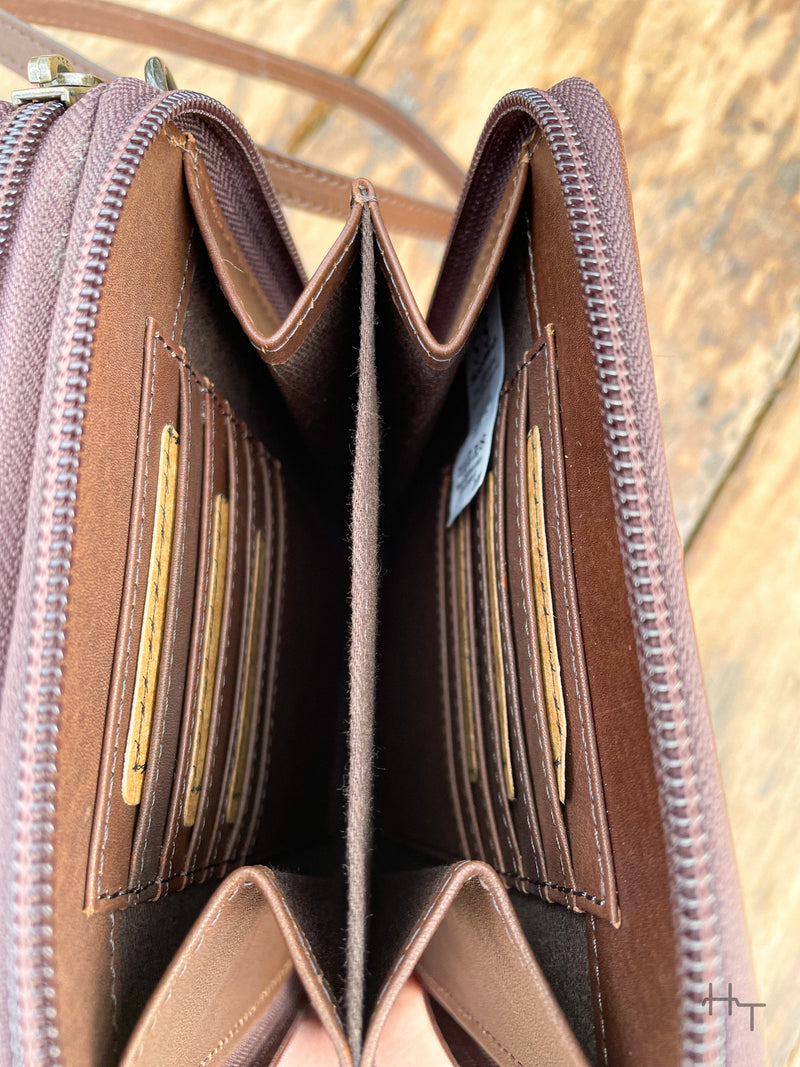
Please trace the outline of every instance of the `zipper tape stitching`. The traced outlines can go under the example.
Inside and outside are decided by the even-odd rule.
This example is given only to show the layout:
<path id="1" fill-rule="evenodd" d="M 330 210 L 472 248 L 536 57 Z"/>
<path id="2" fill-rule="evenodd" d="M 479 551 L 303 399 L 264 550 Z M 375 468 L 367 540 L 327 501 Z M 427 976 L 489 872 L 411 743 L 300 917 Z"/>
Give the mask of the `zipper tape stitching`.
<path id="1" fill-rule="evenodd" d="M 223 125 L 237 140 L 254 166 L 258 155 L 231 112 L 213 99 L 185 89 L 164 95 L 141 116 L 117 158 L 111 177 L 98 187 L 93 233 L 87 234 L 80 285 L 73 294 L 68 314 L 73 324 L 66 363 L 65 379 L 59 383 L 60 434 L 52 436 L 40 531 L 44 546 L 37 569 L 34 593 L 34 623 L 23 713 L 19 785 L 16 808 L 17 833 L 14 861 L 14 919 L 20 1039 L 39 1062 L 55 1066 L 62 1061 L 56 1017 L 52 942 L 52 865 L 57 764 L 62 667 L 70 564 L 82 426 L 96 321 L 107 262 L 123 203 L 147 148 L 167 122 L 189 112 Z M 279 213 L 275 224 L 289 235 Z"/>
<path id="2" fill-rule="evenodd" d="M 618 410 L 624 401 L 608 395 L 621 393 L 620 376 L 627 369 L 615 354 L 611 319 L 618 310 L 613 278 L 602 278 L 597 252 L 603 253 L 606 242 L 592 181 L 585 171 L 582 185 L 575 161 L 576 154 L 584 165 L 583 148 L 573 130 L 569 129 L 576 153 L 564 131 L 570 124 L 567 115 L 559 115 L 547 97 L 535 90 L 519 94 L 527 109 L 533 104 L 556 162 L 577 251 L 597 376 L 603 398 L 607 447 L 612 459 L 612 482 L 631 589 L 638 622 L 637 634 L 647 666 L 646 681 L 652 706 L 651 727 L 662 786 L 660 791 L 669 831 L 673 866 L 673 892 L 678 904 L 681 976 L 683 995 L 684 1051 L 689 1062 L 701 1062 L 709 1051 L 718 1053 L 725 1038 L 718 1019 L 711 1019 L 703 1012 L 698 994 L 707 989 L 707 967 L 702 958 L 710 946 L 714 956 L 709 966 L 718 972 L 720 964 L 709 871 L 697 871 L 704 864 L 694 856 L 698 844 L 704 849 L 707 838 L 699 795 L 686 797 L 697 776 L 688 736 L 682 740 L 688 756 L 691 784 L 685 779 L 686 761 L 674 754 L 682 743 L 675 735 L 681 726 L 685 732 L 680 676 L 674 686 L 663 680 L 667 670 L 666 659 L 674 654 L 672 627 L 666 610 L 667 634 L 661 632 L 654 604 L 652 561 L 648 561 L 642 523 L 651 519 L 647 500 L 639 498 L 635 478 L 629 475 L 637 460 L 635 419 Z M 698 917 L 702 889 L 709 919 Z M 698 813 L 694 821 L 685 811 L 692 801 Z M 610 292 L 610 302 L 604 292 L 604 280 Z M 680 666 L 674 661 L 674 672 L 679 675 Z M 620 334 L 619 320 L 613 323 Z"/>

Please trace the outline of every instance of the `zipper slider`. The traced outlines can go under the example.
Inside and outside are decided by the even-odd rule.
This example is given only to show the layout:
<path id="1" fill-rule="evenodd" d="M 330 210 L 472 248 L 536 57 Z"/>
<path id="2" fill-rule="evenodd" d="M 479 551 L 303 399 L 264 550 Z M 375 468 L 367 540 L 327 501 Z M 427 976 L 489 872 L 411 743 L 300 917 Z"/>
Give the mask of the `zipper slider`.
<path id="1" fill-rule="evenodd" d="M 167 92 L 177 89 L 177 85 L 174 78 L 166 64 L 157 55 L 149 58 L 146 62 L 144 70 L 144 77 L 147 84 L 161 92 Z"/>
<path id="2" fill-rule="evenodd" d="M 27 77 L 34 87 L 27 89 L 17 90 L 12 93 L 12 104 L 16 107 L 32 102 L 43 102 L 51 100 L 58 100 L 68 106 L 77 101 L 92 88 L 101 83 L 101 79 L 89 73 L 74 71 L 70 62 L 66 57 L 58 55 L 42 55 L 31 58 L 28 63 Z"/>

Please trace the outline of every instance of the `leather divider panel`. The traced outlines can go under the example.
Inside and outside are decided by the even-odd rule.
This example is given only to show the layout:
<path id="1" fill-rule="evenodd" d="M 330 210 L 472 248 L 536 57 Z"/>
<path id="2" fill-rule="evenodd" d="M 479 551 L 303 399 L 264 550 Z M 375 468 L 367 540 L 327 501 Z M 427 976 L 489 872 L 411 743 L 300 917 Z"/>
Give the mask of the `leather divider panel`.
<path id="1" fill-rule="evenodd" d="M 152 997 L 131 1038 L 122 1059 L 122 1067 L 193 1067 L 197 1064 L 271 1063 L 295 1020 L 308 1005 L 318 1016 L 341 1064 L 350 1063 L 338 1008 L 318 963 L 296 919 L 292 901 L 265 867 L 241 867 L 221 885 L 192 929 Z"/>
<path id="2" fill-rule="evenodd" d="M 445 872 L 425 871 L 393 876 L 405 883 L 405 897 L 415 900 L 428 889 L 407 935 L 385 971 L 364 1044 L 361 1067 L 373 1067 L 381 1062 L 381 1033 L 397 997 L 415 971 L 430 997 L 438 1002 L 493 1062 L 504 1067 L 536 1067 L 540 1064 L 586 1067 L 587 1062 L 518 924 L 501 879 L 489 865 L 474 861 L 457 864 Z M 435 886 L 427 888 L 433 877 Z"/>
<path id="3" fill-rule="evenodd" d="M 272 700 L 281 616 L 285 509 L 280 468 L 216 392 L 212 383 L 194 372 L 184 351 L 167 341 L 150 321 L 147 328 L 132 512 L 122 607 L 113 669 L 87 885 L 86 908 L 94 911 L 123 906 L 222 872 L 230 861 L 241 862 L 252 842 L 266 787 Z"/>

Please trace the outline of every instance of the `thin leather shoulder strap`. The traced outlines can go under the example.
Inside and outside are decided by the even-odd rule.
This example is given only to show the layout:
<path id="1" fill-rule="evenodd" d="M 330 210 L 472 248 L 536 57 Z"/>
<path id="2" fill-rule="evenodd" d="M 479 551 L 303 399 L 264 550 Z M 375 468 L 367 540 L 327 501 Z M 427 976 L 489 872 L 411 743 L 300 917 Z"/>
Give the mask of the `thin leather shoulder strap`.
<path id="1" fill-rule="evenodd" d="M 0 10 L 0 27 L 3 31 L 0 61 L 24 76 L 31 54 L 53 52 L 66 55 L 77 67 L 108 80 L 112 75 L 26 23 L 20 17 L 50 26 L 113 37 L 198 58 L 245 74 L 275 81 L 360 113 L 409 147 L 454 190 L 460 191 L 464 176 L 454 162 L 416 123 L 380 96 L 344 77 L 181 21 L 101 0 L 5 0 L 6 13 Z M 265 164 L 273 177 L 280 172 L 276 185 L 290 203 L 326 213 L 345 214 L 348 208 L 351 180 L 263 149 Z M 388 219 L 400 228 L 426 236 L 444 237 L 448 231 L 451 214 L 447 209 L 396 193 L 384 193 Z M 347 188 L 348 198 L 342 203 L 340 193 Z"/>

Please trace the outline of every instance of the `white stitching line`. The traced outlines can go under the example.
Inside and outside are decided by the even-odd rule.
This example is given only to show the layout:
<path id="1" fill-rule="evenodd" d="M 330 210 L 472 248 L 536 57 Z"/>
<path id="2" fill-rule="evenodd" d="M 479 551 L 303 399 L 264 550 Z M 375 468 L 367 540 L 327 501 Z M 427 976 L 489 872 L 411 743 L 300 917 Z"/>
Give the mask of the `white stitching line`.
<path id="1" fill-rule="evenodd" d="M 116 948 L 114 935 L 115 919 L 115 914 L 112 910 L 110 917 L 110 931 L 109 935 L 110 951 L 110 970 L 111 982 L 110 993 L 112 1005 L 112 1027 L 115 1037 L 114 1045 L 116 1046 L 116 1037 L 119 1028 L 118 1019 L 118 999 L 116 989 L 117 981 L 117 977 L 115 965 L 115 958 Z"/>
<path id="2" fill-rule="evenodd" d="M 514 439 L 513 443 L 515 488 L 517 504 L 515 511 L 519 557 L 522 562 L 523 554 L 520 514 L 523 503 L 521 492 L 519 461 L 519 437 L 520 413 L 523 391 L 527 384 L 527 377 L 524 371 L 518 378 L 516 389 L 518 401 L 514 407 Z M 548 803 L 548 808 L 554 832 L 563 883 L 568 881 L 564 867 L 561 844 L 555 822 L 552 799 L 546 773 L 544 748 L 540 729 L 535 730 L 540 752 L 542 772 Z M 536 707 L 533 670 L 533 659 L 531 653 L 531 631 L 529 623 L 526 592 L 524 585 L 524 572 L 521 565 L 520 576 L 521 598 L 524 616 L 524 624 L 532 703 Z"/>
<path id="3" fill-rule="evenodd" d="M 159 569 L 156 585 L 156 597 L 160 596 L 162 592 L 166 599 L 169 595 L 169 589 L 172 566 L 172 548 L 175 542 L 173 537 L 173 543 L 170 547 L 170 560 L 164 576 L 164 586 L 161 585 L 162 576 Z M 146 831 L 139 865 L 140 869 L 143 864 L 143 858 L 146 852 L 152 817 L 153 803 L 148 804 L 148 817 Z M 157 784 L 160 767 L 161 745 L 159 745 L 159 759 L 156 764 L 154 785 Z M 157 607 L 154 603 L 152 616 L 143 625 L 143 634 L 147 625 L 152 625 Z M 161 523 L 160 521 L 162 544 L 164 537 L 164 526 L 166 517 L 162 510 Z M 167 492 L 169 492 L 170 469 L 168 465 L 166 471 Z M 149 744 L 147 753 L 145 757 L 145 766 L 151 757 L 150 752 L 153 744 Z M 153 656 L 152 640 L 148 652 L 148 666 Z M 180 460 L 178 460 L 177 469 L 174 475 L 176 482 L 180 474 Z M 158 700 L 158 683 L 154 700 Z M 163 741 L 163 726 L 162 724 L 161 737 Z M 141 805 L 137 819 L 141 816 Z M 159 674 L 160 672 L 160 652 L 159 654 Z M 176 622 L 178 606 L 176 604 Z"/>
<path id="4" fill-rule="evenodd" d="M 173 788 L 180 789 L 177 817 L 171 845 L 169 864 L 166 881 L 169 882 L 173 877 L 175 853 L 178 839 L 181 835 L 181 826 L 189 785 L 188 776 L 189 766 L 184 768 L 184 782 L 175 781 Z M 208 581 L 210 570 L 211 538 L 212 526 L 210 505 L 206 544 L 206 565 L 205 572 L 201 577 L 203 588 L 202 611 L 199 625 L 201 635 L 205 630 L 205 620 L 208 601 Z M 209 448 L 210 456 L 204 456 L 204 469 L 207 462 L 210 466 L 210 494 L 213 498 L 215 481 L 215 446 L 216 422 L 213 399 L 210 395 L 209 413 L 211 426 Z M 190 695 L 191 711 L 188 732 L 189 739 L 193 739 L 197 713 L 198 686 L 195 686 L 195 692 Z M 189 760 L 191 760 L 191 747 L 187 750 Z M 205 431 L 203 444 L 205 453 Z M 186 865 L 181 863 L 181 867 Z"/>
<path id="5" fill-rule="evenodd" d="M 413 945 L 419 936 L 427 920 L 431 913 L 441 901 L 453 879 L 469 861 L 464 861 L 453 866 L 434 892 L 430 903 L 416 924 L 412 932 L 406 940 L 398 956 L 392 969 L 384 981 L 376 1000 L 376 1004 L 382 1000 L 388 988 L 397 972 L 404 963 Z"/>
<path id="6" fill-rule="evenodd" d="M 474 715 L 473 728 L 475 732 L 475 757 L 478 771 L 476 781 L 471 783 L 473 796 L 477 795 L 481 813 L 478 820 L 479 828 L 483 828 L 488 846 L 486 851 L 492 853 L 492 859 L 488 861 L 495 869 L 505 865 L 503 858 L 498 853 L 492 832 L 493 813 L 484 791 L 481 770 L 481 762 L 482 737 L 479 741 L 478 734 L 481 728 L 481 712 L 480 687 L 479 678 L 472 694 L 472 711 Z M 475 640 L 475 595 L 474 585 L 471 581 L 473 566 L 472 535 L 472 516 L 471 509 L 464 513 L 463 517 L 468 526 L 464 536 L 464 549 L 466 574 L 465 585 L 465 595 L 468 600 L 464 619 L 467 629 L 467 641 L 470 646 L 470 662 L 467 670 L 472 674 L 473 653 L 477 654 L 477 644 Z M 476 814 L 479 807 L 476 803 Z"/>
<path id="7" fill-rule="evenodd" d="M 533 798 L 533 793 L 521 725 L 521 707 L 519 720 L 513 714 L 509 713 L 509 723 L 518 753 L 518 761 L 523 771 L 521 784 L 521 805 L 528 831 L 534 864 L 535 881 L 542 882 L 546 873 L 540 868 L 538 850 L 531 821 L 531 813 L 526 797 L 526 790 Z M 502 542 L 499 522 L 500 512 L 505 500 L 505 441 L 501 442 L 500 429 L 507 417 L 509 398 L 507 393 L 500 397 L 502 408 L 497 421 L 498 474 L 496 482 L 494 521 L 496 553 L 500 551 L 506 554 Z M 508 640 L 510 636 L 501 623 L 501 636 L 504 647 L 504 664 L 507 660 L 511 667 L 510 673 L 514 673 L 518 677 L 516 669 L 516 658 Z M 510 604 L 506 603 L 508 595 L 507 591 L 508 567 L 504 576 L 498 575 L 498 595 L 504 598 L 505 608 L 510 618 Z M 541 897 L 547 897 L 546 892 L 540 892 Z M 499 581 L 500 577 L 505 577 L 506 582 Z M 502 446 L 502 463 L 500 459 L 500 450 Z M 544 886 L 540 884 L 539 889 L 544 890 Z M 545 858 L 542 854 L 543 864 Z"/>
<path id="8" fill-rule="evenodd" d="M 173 978 L 168 989 L 163 997 L 154 1012 L 146 1031 L 139 1038 L 136 1061 L 140 1059 L 143 1053 L 147 1042 L 155 1026 L 161 1011 L 171 999 L 175 986 L 183 977 L 193 957 L 203 944 L 207 933 L 217 924 L 225 906 L 233 901 L 242 888 L 256 888 L 253 882 L 245 881 L 236 886 L 227 898 L 221 899 L 209 918 L 208 924 L 195 932 L 190 943 L 186 948 L 185 955 L 181 968 Z"/>
<path id="9" fill-rule="evenodd" d="M 557 538 L 562 584 L 562 592 L 568 627 L 573 673 L 572 679 L 581 726 L 581 736 L 586 774 L 591 800 L 591 808 L 593 827 L 601 885 L 601 897 L 606 898 L 606 890 L 597 819 L 596 800 L 589 763 L 586 735 L 587 726 L 579 687 L 577 681 L 577 660 L 573 628 L 573 621 L 567 594 L 565 563 L 561 532 L 561 522 L 556 479 L 555 456 L 553 437 L 557 430 L 554 417 L 550 377 L 550 362 L 548 358 L 545 368 L 545 376 L 548 410 L 548 420 L 550 425 L 549 440 L 551 459 L 551 470 L 553 481 L 553 498 L 555 502 Z"/>
<path id="10" fill-rule="evenodd" d="M 245 439 L 243 445 L 243 463 L 248 472 L 246 482 L 248 490 L 248 509 L 245 513 L 245 518 L 249 517 L 248 530 L 250 549 L 245 561 L 247 580 L 245 592 L 242 628 L 240 639 L 240 651 L 245 654 L 238 671 L 237 684 L 245 685 L 245 676 L 249 668 L 246 662 L 250 606 L 254 597 L 255 569 L 255 511 L 254 488 L 250 460 L 250 442 Z M 241 698 L 235 705 L 230 727 L 229 737 L 231 744 L 230 756 L 226 762 L 225 772 L 222 783 L 220 817 L 214 836 L 212 847 L 209 853 L 209 865 L 213 867 L 222 862 L 228 862 L 224 857 L 220 862 L 218 858 L 226 826 L 226 808 L 238 756 L 237 751 L 239 743 L 238 739 L 245 710 L 241 705 L 242 688 L 234 692 L 234 701 L 237 695 Z M 238 458 L 237 460 L 237 501 L 238 499 Z M 229 832 L 229 839 L 235 827 L 235 823 Z M 229 841 L 229 846 L 234 842 Z"/>
<path id="11" fill-rule="evenodd" d="M 447 586 L 443 558 L 445 549 L 446 532 L 444 528 L 448 481 L 446 475 L 442 480 L 437 511 L 435 566 L 435 577 L 437 601 L 441 598 L 444 603 L 438 604 L 437 623 L 440 698 L 441 726 L 445 755 L 452 754 L 452 767 L 448 762 L 447 775 L 459 843 L 468 852 L 469 846 L 465 816 L 459 794 L 455 761 L 455 749 L 451 725 L 451 707 L 449 679 L 444 674 L 450 667 L 448 661 L 448 629 Z M 459 831 L 463 829 L 463 840 Z"/>
<path id="12" fill-rule="evenodd" d="M 280 507 L 281 521 L 280 538 L 281 568 L 280 581 L 276 589 L 278 603 L 276 608 L 277 630 L 275 634 L 275 655 L 271 689 L 267 696 L 269 712 L 264 760 L 264 773 L 262 785 L 253 810 L 254 817 L 246 848 L 245 855 L 249 852 L 260 822 L 270 774 L 270 761 L 273 730 L 275 718 L 275 701 L 280 665 L 283 601 L 286 577 L 288 553 L 286 543 L 286 508 L 282 469 L 278 463 L 269 464 L 267 459 L 267 465 L 272 467 L 274 478 L 281 501 Z M 271 522 L 276 545 L 278 532 L 276 518 L 277 508 L 273 508 Z"/>
<path id="13" fill-rule="evenodd" d="M 342 1022 L 337 1005 L 329 988 L 327 980 L 319 966 L 310 944 L 303 930 L 299 925 L 295 916 L 291 910 L 283 892 L 279 888 L 279 899 L 285 914 L 291 925 L 297 939 L 300 943 L 305 953 L 305 960 L 311 968 L 318 981 L 320 990 L 327 1002 L 338 1024 L 342 1027 Z"/>
<path id="14" fill-rule="evenodd" d="M 287 345 L 295 334 L 301 327 L 314 307 L 325 286 L 349 251 L 360 231 L 356 229 L 348 242 L 325 276 L 320 282 L 310 299 L 309 305 L 301 317 L 283 341 L 276 345 L 261 345 L 257 347 L 265 356 L 279 351 Z"/>
<path id="15" fill-rule="evenodd" d="M 593 946 L 596 996 L 596 1000 L 600 1022 L 600 1044 L 604 1064 L 608 1066 L 608 1053 L 605 1022 L 600 981 L 599 962 L 599 958 L 596 937 L 596 929 L 595 916 L 589 912 L 588 918 L 591 928 L 591 933 Z"/>
<path id="16" fill-rule="evenodd" d="M 186 385 L 187 403 L 187 412 L 186 427 L 180 447 L 186 450 L 186 491 L 184 495 L 184 503 L 182 521 L 181 548 L 176 595 L 174 626 L 177 630 L 178 619 L 180 611 L 184 564 L 186 553 L 186 532 L 188 521 L 188 505 L 191 464 L 192 387 L 187 375 Z M 147 849 L 157 788 L 162 764 L 163 745 L 167 716 L 165 706 L 165 713 L 162 717 L 159 738 L 159 744 L 151 802 L 149 806 L 147 826 L 140 858 L 136 883 L 141 882 Z M 171 692 L 174 663 L 175 636 L 170 645 L 170 657 L 166 683 L 165 705 Z M 157 337 L 164 344 L 163 338 Z"/>
<path id="17" fill-rule="evenodd" d="M 428 357 L 436 363 L 449 364 L 454 356 L 444 357 L 438 357 L 433 354 L 426 342 L 422 338 L 412 320 L 409 309 L 397 283 L 394 273 L 390 267 L 380 243 L 378 247 L 389 282 L 396 295 L 409 326 L 421 347 Z M 509 200 L 500 223 L 496 228 L 496 235 L 502 233 L 514 203 L 514 195 Z M 516 183 L 521 166 L 521 161 L 508 183 Z M 493 239 L 497 241 L 497 236 Z"/>
<path id="18" fill-rule="evenodd" d="M 454 528 L 446 529 L 444 539 L 445 595 L 446 629 L 448 634 L 447 649 L 451 676 L 450 727 L 455 759 L 457 763 L 456 774 L 461 787 L 460 792 L 466 806 L 468 818 L 464 819 L 465 831 L 471 839 L 468 843 L 470 852 L 483 859 L 483 843 L 477 824 L 477 812 L 466 766 L 466 738 L 462 746 L 463 712 L 458 698 L 460 671 L 458 659 L 458 643 L 457 614 L 453 603 L 454 593 L 452 582 L 452 572 Z"/>
<path id="19" fill-rule="evenodd" d="M 129 618 L 125 658 L 115 731 L 111 771 L 105 806 L 103 839 L 100 851 L 100 859 L 96 884 L 96 894 L 99 898 L 102 891 L 102 877 L 105 859 L 105 850 L 108 839 L 110 826 L 109 822 L 120 736 L 125 700 L 135 609 L 137 599 L 145 509 L 147 498 L 148 470 L 152 421 L 152 410 L 156 373 L 156 349 L 154 343 L 152 347 L 150 392 L 148 400 L 148 417 L 145 447 L 142 499 L 139 517 L 139 527 L 137 539 L 137 554 L 130 614 Z"/>
<path id="20" fill-rule="evenodd" d="M 512 873 L 517 877 L 517 849 L 512 839 L 507 807 L 501 783 L 497 755 L 500 745 L 497 729 L 496 715 L 491 715 L 492 695 L 488 702 L 490 709 L 489 719 L 491 724 L 489 729 L 493 742 L 493 758 L 487 758 L 486 762 L 490 766 L 496 792 L 497 804 L 504 830 L 509 851 Z M 477 555 L 478 567 L 478 594 L 480 603 L 486 607 L 486 614 L 490 614 L 486 569 L 488 565 L 488 557 L 484 560 L 483 552 L 479 551 Z M 491 633 L 483 633 L 484 652 L 487 666 L 487 678 L 491 693 L 491 687 L 496 667 L 492 661 Z M 478 495 L 477 506 L 480 515 L 484 516 L 483 521 L 478 523 L 478 531 L 479 537 L 481 528 L 485 528 L 485 503 L 486 491 L 484 482 Z M 500 683 L 505 685 L 504 677 Z"/>
<path id="21" fill-rule="evenodd" d="M 270 530 L 269 549 L 270 554 L 265 566 L 265 576 L 267 587 L 262 613 L 267 612 L 263 627 L 263 649 L 259 649 L 258 655 L 262 662 L 262 668 L 258 682 L 259 689 L 254 701 L 253 723 L 256 732 L 251 731 L 252 745 L 248 741 L 249 759 L 249 772 L 246 786 L 240 802 L 241 810 L 228 851 L 232 854 L 237 851 L 237 846 L 241 840 L 243 846 L 240 852 L 240 862 L 244 862 L 249 846 L 249 824 L 253 818 L 254 786 L 257 779 L 263 740 L 258 729 L 258 720 L 262 715 L 264 698 L 263 685 L 269 665 L 264 655 L 271 632 L 271 618 L 270 605 L 272 601 L 274 580 L 273 569 L 275 554 L 275 532 L 274 503 L 270 492 L 268 468 L 262 467 L 263 456 L 258 453 L 258 449 L 254 448 L 250 452 L 253 474 L 254 495 L 259 482 L 264 496 L 264 514 L 269 513 Z M 252 518 L 255 524 L 255 507 Z"/>
<path id="22" fill-rule="evenodd" d="M 194 234 L 192 232 L 189 237 L 182 281 L 179 293 L 172 327 L 171 340 L 175 342 L 175 337 L 179 315 L 183 299 L 186 284 Z"/>
<path id="23" fill-rule="evenodd" d="M 204 775 L 206 779 L 206 796 L 197 837 L 197 843 L 194 853 L 195 857 L 201 854 L 203 846 L 203 837 L 209 809 L 209 795 L 213 783 L 218 749 L 221 741 L 220 718 L 225 699 L 225 687 L 231 643 L 231 617 L 236 608 L 233 602 L 233 593 L 236 587 L 238 548 L 240 524 L 240 506 L 239 461 L 237 443 L 238 435 L 231 417 L 230 409 L 224 406 L 222 412 L 227 428 L 226 438 L 234 469 L 234 506 L 231 510 L 234 523 L 232 550 L 233 557 L 231 574 L 226 576 L 227 595 L 229 599 L 229 610 L 226 618 L 223 610 L 223 621 L 225 625 L 225 652 L 223 660 L 219 692 L 220 698 L 218 705 L 212 712 L 212 722 L 215 728 L 215 735 L 211 753 L 211 761 Z M 222 740 L 224 745 L 230 741 L 231 735 L 229 726 L 228 736 Z M 214 859 L 213 854 L 209 854 L 209 864 Z M 216 691 L 216 677 L 214 687 Z"/>
<path id="24" fill-rule="evenodd" d="M 542 336 L 542 330 L 541 319 L 538 300 L 538 291 L 534 269 L 532 237 L 532 219 L 526 211 L 527 237 L 527 246 L 529 270 L 529 275 L 531 284 L 534 307 L 535 319 L 535 325 L 538 336 Z"/>

